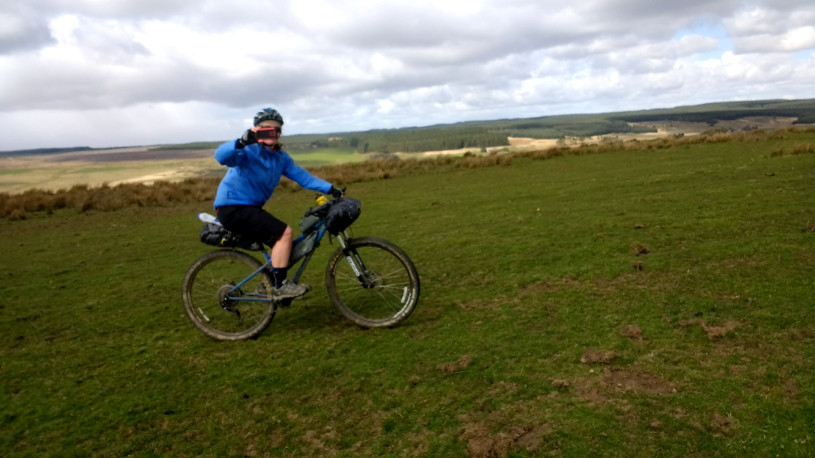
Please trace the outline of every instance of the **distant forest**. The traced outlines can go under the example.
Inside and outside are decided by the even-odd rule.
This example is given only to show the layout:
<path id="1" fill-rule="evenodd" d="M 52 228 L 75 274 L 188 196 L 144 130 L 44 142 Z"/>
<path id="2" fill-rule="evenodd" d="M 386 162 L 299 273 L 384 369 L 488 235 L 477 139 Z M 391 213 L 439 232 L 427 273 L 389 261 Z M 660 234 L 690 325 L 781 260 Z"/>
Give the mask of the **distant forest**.
<path id="1" fill-rule="evenodd" d="M 567 137 L 587 137 L 612 134 L 656 132 L 654 127 L 630 124 L 639 123 L 673 121 L 706 123 L 713 127 L 719 120 L 731 120 L 755 116 L 778 117 L 796 117 L 800 124 L 815 123 L 815 99 L 802 100 L 777 100 L 719 103 L 664 109 L 598 114 L 585 114 L 550 116 L 535 118 L 470 122 L 454 124 L 348 133 L 341 133 L 318 135 L 301 135 L 284 138 L 287 148 L 291 150 L 301 150 L 324 147 L 338 147 L 353 148 L 358 153 L 379 152 L 417 152 L 467 148 L 482 148 L 508 145 L 508 137 L 519 137 L 549 139 L 561 139 Z"/>
<path id="2" fill-rule="evenodd" d="M 663 122 L 667 121 L 708 123 L 712 127 L 719 121 L 758 116 L 773 117 L 795 117 L 798 124 L 815 124 L 815 99 L 800 100 L 772 100 L 716 103 L 672 108 L 598 114 L 584 114 L 549 116 L 534 118 L 468 122 L 430 126 L 372 130 L 361 132 L 293 135 L 283 137 L 285 147 L 292 152 L 320 148 L 350 148 L 359 153 L 375 153 L 416 152 L 471 148 L 485 149 L 491 147 L 508 145 L 508 137 L 521 137 L 547 139 L 555 139 L 613 134 L 653 132 L 655 128 L 647 126 L 632 126 L 631 123 Z M 51 154 L 92 149 L 86 147 L 0 152 L 0 156 Z M 156 149 L 215 149 L 221 142 L 197 142 L 174 145 L 156 146 Z"/>

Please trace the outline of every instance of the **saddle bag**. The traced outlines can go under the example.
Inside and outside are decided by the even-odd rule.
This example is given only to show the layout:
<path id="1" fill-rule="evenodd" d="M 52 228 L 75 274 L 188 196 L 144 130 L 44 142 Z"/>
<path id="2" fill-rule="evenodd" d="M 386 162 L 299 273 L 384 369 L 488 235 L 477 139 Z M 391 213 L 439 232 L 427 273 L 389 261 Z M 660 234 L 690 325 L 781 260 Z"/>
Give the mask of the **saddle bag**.
<path id="1" fill-rule="evenodd" d="M 262 251 L 263 247 L 262 243 L 247 240 L 244 238 L 227 230 L 222 225 L 211 223 L 205 223 L 200 233 L 200 241 L 208 245 L 220 247 L 239 248 L 252 251 Z"/>

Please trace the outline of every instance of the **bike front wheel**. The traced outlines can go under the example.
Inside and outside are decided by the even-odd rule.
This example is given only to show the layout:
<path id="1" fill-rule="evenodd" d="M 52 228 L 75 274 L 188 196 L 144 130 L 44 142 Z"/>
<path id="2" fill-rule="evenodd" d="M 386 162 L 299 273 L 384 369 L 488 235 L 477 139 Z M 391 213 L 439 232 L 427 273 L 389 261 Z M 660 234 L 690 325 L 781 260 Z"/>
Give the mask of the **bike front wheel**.
<path id="1" fill-rule="evenodd" d="M 326 284 L 329 296 L 332 302 L 345 317 L 360 326 L 368 328 L 393 326 L 407 318 L 414 310 L 419 300 L 420 286 L 419 276 L 414 265 L 408 256 L 394 244 L 385 240 L 369 237 L 348 240 L 346 250 L 338 249 L 330 258 L 326 272 Z"/>
<path id="2" fill-rule="evenodd" d="M 256 338 L 271 323 L 276 311 L 276 305 L 273 301 L 273 292 L 271 280 L 263 271 L 248 280 L 247 279 L 263 265 L 253 257 L 243 252 L 228 250 L 220 250 L 206 254 L 195 261 L 187 271 L 182 284 L 182 298 L 185 312 L 195 326 L 206 335 L 217 340 L 242 340 Z"/>

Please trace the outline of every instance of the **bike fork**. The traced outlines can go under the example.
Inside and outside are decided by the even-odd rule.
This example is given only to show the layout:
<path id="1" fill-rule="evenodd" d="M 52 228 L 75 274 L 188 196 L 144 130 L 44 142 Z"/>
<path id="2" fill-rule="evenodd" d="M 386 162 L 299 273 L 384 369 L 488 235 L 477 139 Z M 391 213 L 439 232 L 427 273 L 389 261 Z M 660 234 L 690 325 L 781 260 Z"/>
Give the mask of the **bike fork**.
<path id="1" fill-rule="evenodd" d="M 337 239 L 347 262 L 348 262 L 361 285 L 365 288 L 371 288 L 372 286 L 368 280 L 367 275 L 367 269 L 356 251 L 349 248 L 347 241 L 349 237 L 345 231 L 344 231 L 336 235 Z"/>

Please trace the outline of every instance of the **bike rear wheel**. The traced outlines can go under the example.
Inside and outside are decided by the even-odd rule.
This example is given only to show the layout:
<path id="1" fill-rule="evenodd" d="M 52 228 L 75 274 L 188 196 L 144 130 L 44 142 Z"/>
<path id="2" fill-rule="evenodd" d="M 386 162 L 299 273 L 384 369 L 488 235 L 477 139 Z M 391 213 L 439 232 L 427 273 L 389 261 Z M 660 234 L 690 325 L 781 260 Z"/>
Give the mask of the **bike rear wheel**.
<path id="1" fill-rule="evenodd" d="M 414 310 L 418 302 L 420 290 L 420 279 L 415 267 L 409 257 L 395 245 L 385 240 L 369 237 L 348 240 L 346 250 L 339 249 L 332 255 L 326 270 L 326 284 L 329 296 L 332 302 L 346 318 L 360 326 L 368 328 L 393 326 L 407 318 Z"/>
<path id="2" fill-rule="evenodd" d="M 263 265 L 255 258 L 243 252 L 230 250 L 220 250 L 206 254 L 195 261 L 187 271 L 182 284 L 182 296 L 184 309 L 188 317 L 197 328 L 209 337 L 219 340 L 242 340 L 256 338 L 271 323 L 276 311 L 276 305 L 273 301 L 273 287 L 269 276 L 264 273 L 257 275 L 238 288 L 235 287 Z"/>

